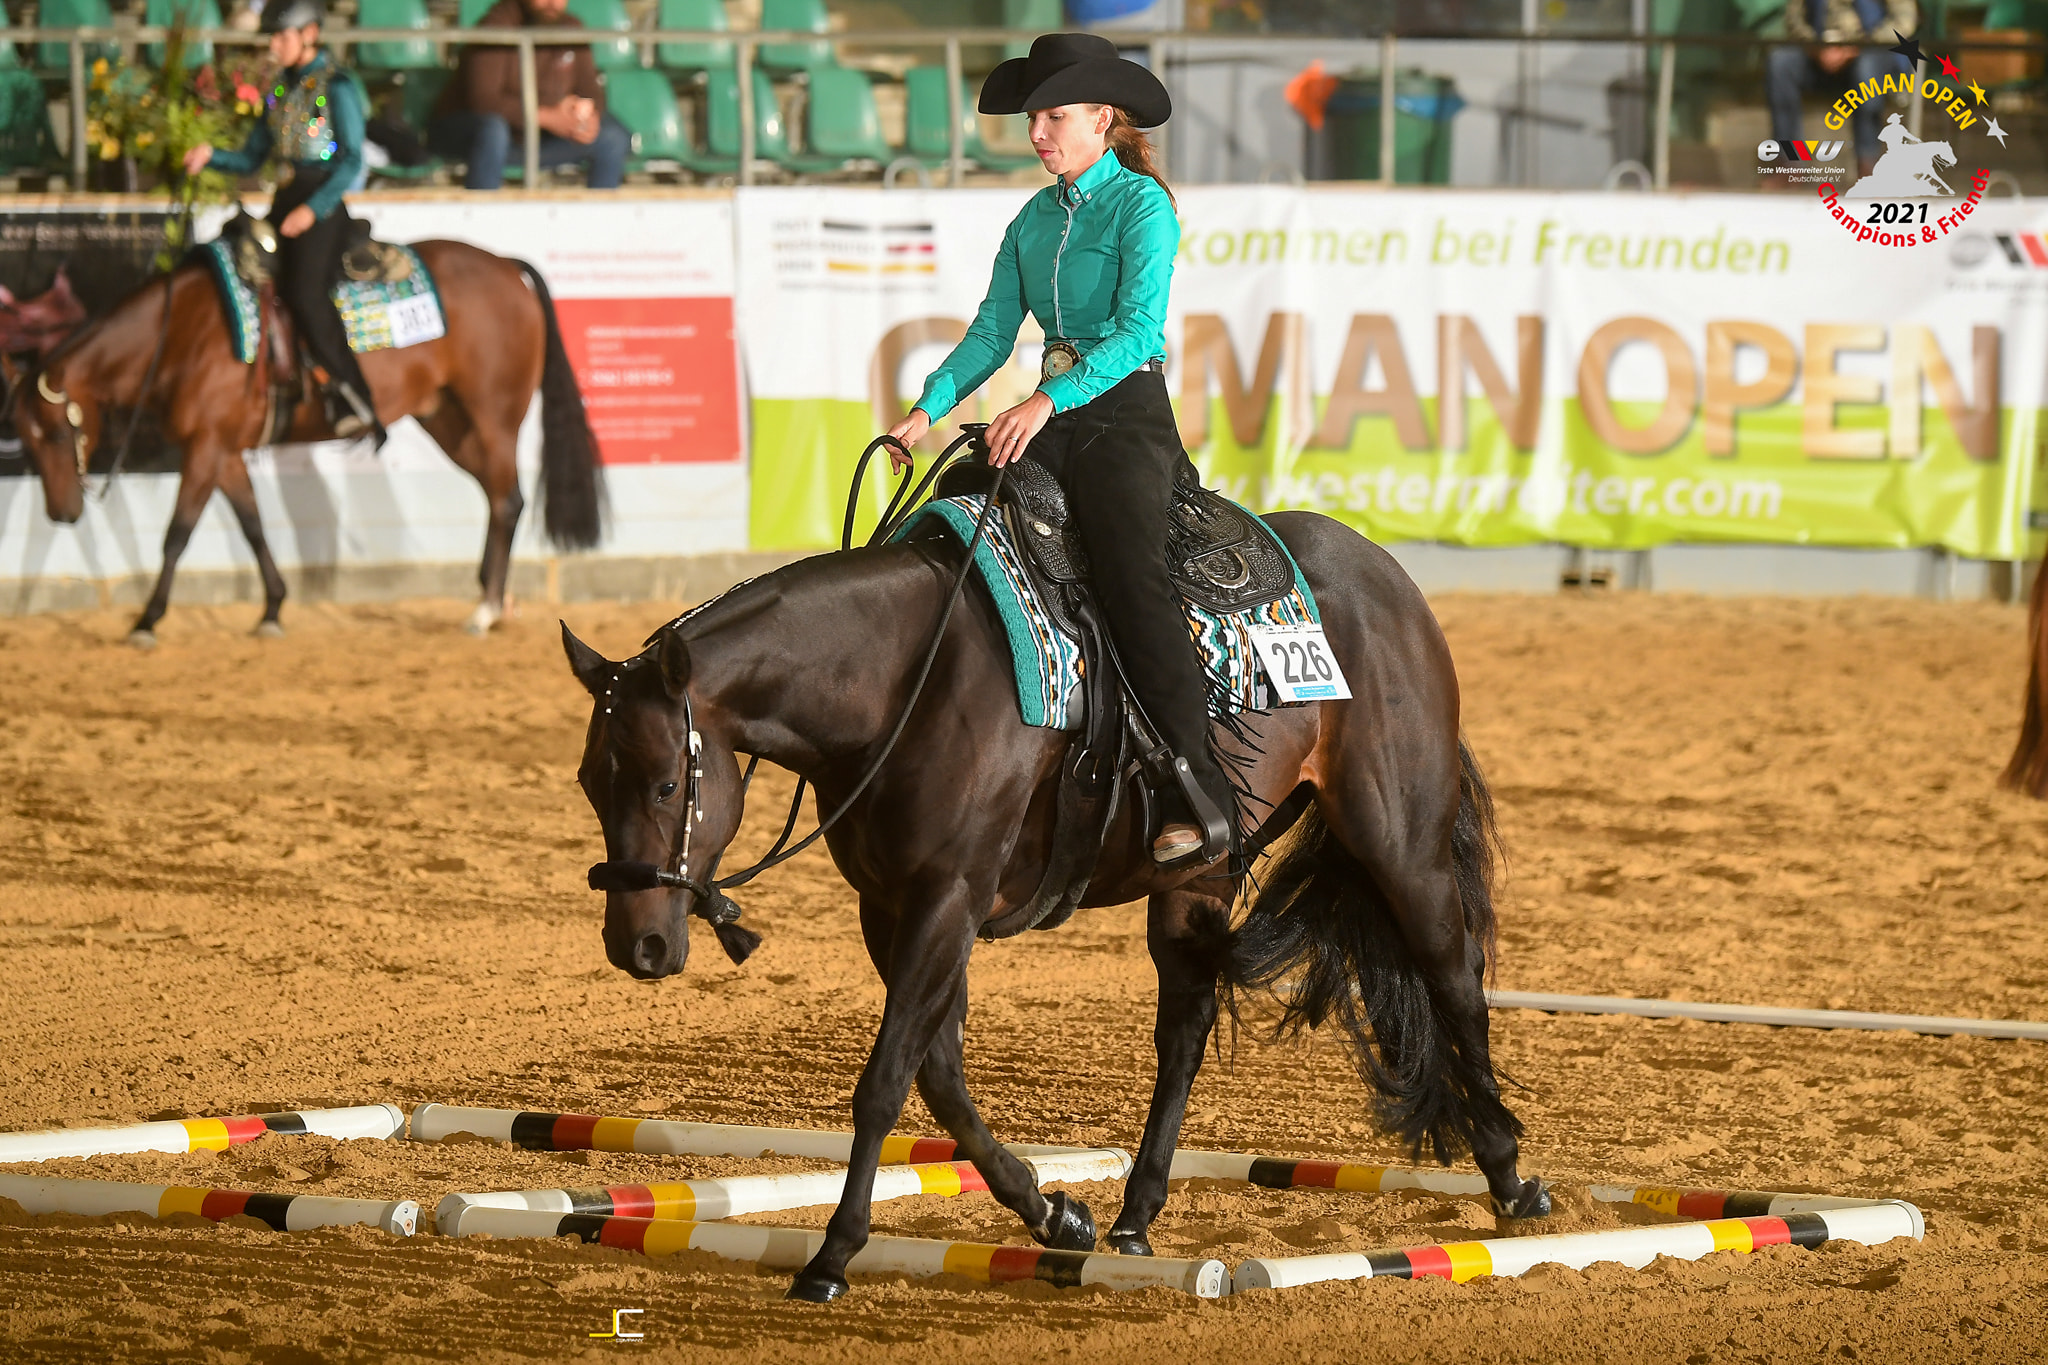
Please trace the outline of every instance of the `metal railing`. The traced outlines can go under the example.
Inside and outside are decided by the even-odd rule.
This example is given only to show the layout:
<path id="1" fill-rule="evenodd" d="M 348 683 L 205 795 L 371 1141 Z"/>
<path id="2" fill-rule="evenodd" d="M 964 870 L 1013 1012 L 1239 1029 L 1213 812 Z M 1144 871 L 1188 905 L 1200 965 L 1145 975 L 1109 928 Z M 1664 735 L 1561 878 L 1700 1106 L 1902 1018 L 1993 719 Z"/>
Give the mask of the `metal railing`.
<path id="1" fill-rule="evenodd" d="M 538 185 L 540 140 L 535 53 L 538 46 L 588 46 L 625 41 L 647 50 L 658 44 L 717 44 L 734 48 L 740 123 L 736 179 L 745 186 L 755 182 L 757 145 L 753 74 L 762 45 L 844 44 L 903 49 L 942 49 L 947 78 L 949 184 L 964 184 L 965 164 L 962 49 L 1030 42 L 1039 31 L 987 28 L 850 31 L 537 28 L 358 28 L 330 26 L 322 42 L 339 50 L 365 43 L 516 47 L 520 70 L 525 186 Z M 1130 46 L 1146 48 L 1162 72 L 1204 50 L 1248 54 L 1264 50 L 1300 50 L 1342 42 L 1379 44 L 1379 184 L 1394 185 L 1396 119 L 1383 113 L 1395 107 L 1397 52 L 1400 41 L 1630 46 L 1659 52 L 1658 85 L 1652 121 L 1654 189 L 1669 188 L 1671 124 L 1677 51 L 1683 46 L 1757 51 L 1785 45 L 1786 40 L 1746 34 L 1661 35 L 1641 32 L 1554 33 L 1539 29 L 1477 33 L 1427 30 L 1390 31 L 1346 41 L 1315 35 L 1193 33 L 1184 31 L 1137 31 L 1116 35 Z M 14 27 L 0 29 L 0 42 L 67 44 L 71 172 L 74 188 L 84 188 L 88 161 L 86 137 L 87 47 L 163 43 L 171 30 L 158 26 L 86 28 Z M 2048 53 L 2042 40 L 2019 43 L 1956 39 L 1931 40 L 1950 52 L 1978 50 L 2009 54 Z M 186 42 L 263 48 L 268 37 L 239 30 L 187 30 Z M 1925 100 L 1918 92 L 1927 66 L 1916 70 L 1912 114 L 1916 128 Z M 1884 51 L 1893 45 L 1875 41 L 1857 45 Z"/>

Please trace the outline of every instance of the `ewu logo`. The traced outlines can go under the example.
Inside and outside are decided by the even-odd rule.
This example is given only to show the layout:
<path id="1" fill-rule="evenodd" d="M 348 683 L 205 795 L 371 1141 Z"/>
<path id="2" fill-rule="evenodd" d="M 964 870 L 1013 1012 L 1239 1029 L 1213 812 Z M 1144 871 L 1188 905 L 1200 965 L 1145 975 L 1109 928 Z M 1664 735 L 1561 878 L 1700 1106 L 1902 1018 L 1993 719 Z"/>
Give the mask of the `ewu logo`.
<path id="1" fill-rule="evenodd" d="M 1994 234 L 1994 238 L 2011 265 L 2024 267 L 2048 268 L 2048 239 L 2039 234 L 2014 233 L 2010 234 Z"/>
<path id="2" fill-rule="evenodd" d="M 1789 141 L 1765 140 L 1759 144 L 1757 154 L 1760 161 L 1768 162 L 1777 160 L 1830 162 L 1840 155 L 1846 144 L 1842 141 Z"/>

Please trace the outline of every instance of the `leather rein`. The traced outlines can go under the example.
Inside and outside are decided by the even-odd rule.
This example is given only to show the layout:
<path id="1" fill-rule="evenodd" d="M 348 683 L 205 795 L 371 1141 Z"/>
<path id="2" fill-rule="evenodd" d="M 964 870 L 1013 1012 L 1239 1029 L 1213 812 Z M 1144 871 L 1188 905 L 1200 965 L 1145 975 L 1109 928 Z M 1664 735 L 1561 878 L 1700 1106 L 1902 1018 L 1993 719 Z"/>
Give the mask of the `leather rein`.
<path id="1" fill-rule="evenodd" d="M 688 913 L 708 921 L 731 960 L 741 964 L 759 944 L 761 936 L 737 924 L 742 910 L 726 893 L 809 848 L 850 811 L 890 757 L 920 699 L 952 615 L 972 573 L 975 556 L 1007 483 L 1008 469 L 999 468 L 905 703 L 891 731 L 846 797 L 806 837 L 792 845 L 788 842 L 799 820 L 807 779 L 799 777 L 784 827 L 766 855 L 742 871 L 719 879 L 716 874 L 723 850 L 713 855 L 702 876 L 692 874 L 689 857 L 694 826 L 701 821 L 702 737 L 695 724 L 693 703 L 686 685 L 683 690 L 683 718 L 687 741 L 683 814 L 680 833 L 663 864 L 607 859 L 588 868 L 587 881 L 591 890 L 629 892 L 667 887 L 689 891 L 695 900 Z M 885 543 L 900 529 L 962 445 L 981 445 L 985 424 L 967 424 L 913 491 L 914 464 L 907 464 L 880 521 L 865 543 L 870 547 Z M 885 446 L 912 459 L 902 443 L 886 433 L 867 445 L 853 475 L 842 533 L 842 550 L 850 549 L 859 492 L 872 456 Z M 603 699 L 609 704 L 621 673 L 647 658 L 646 652 L 619 666 Z M 761 760 L 751 754 L 740 785 L 742 802 Z M 681 625 L 690 612 L 658 631 L 649 643 Z"/>

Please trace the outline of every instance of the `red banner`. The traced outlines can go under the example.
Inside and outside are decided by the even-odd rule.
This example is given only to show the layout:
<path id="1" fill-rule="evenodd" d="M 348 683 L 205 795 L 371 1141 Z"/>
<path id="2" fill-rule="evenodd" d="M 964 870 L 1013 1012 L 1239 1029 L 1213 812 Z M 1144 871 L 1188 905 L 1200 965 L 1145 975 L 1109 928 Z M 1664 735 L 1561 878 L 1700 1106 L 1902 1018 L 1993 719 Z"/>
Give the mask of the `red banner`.
<path id="1" fill-rule="evenodd" d="M 742 461 L 732 300 L 728 297 L 555 300 L 566 348 L 579 380 L 603 462 L 609 465 L 730 462 Z"/>

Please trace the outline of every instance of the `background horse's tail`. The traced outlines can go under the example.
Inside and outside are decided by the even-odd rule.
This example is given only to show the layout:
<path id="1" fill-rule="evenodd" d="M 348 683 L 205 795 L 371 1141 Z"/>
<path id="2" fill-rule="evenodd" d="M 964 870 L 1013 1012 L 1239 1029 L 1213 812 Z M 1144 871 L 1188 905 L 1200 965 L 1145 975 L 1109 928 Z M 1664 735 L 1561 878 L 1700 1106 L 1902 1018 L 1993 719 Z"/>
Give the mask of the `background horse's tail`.
<path id="1" fill-rule="evenodd" d="M 2013 755 L 2000 779 L 2001 785 L 2037 798 L 2048 799 L 2048 570 L 2038 574 L 2032 591 L 2029 618 L 2029 676 L 2026 688 L 2021 733 Z"/>
<path id="2" fill-rule="evenodd" d="M 1471 1147 L 1475 1127 L 1521 1133 L 1521 1125 L 1501 1102 L 1482 1036 L 1476 1045 L 1446 1018 L 1372 874 L 1338 840 L 1312 802 L 1276 853 L 1241 925 L 1231 934 L 1222 988 L 1235 1015 L 1235 989 L 1277 987 L 1284 1011 L 1275 1032 L 1285 1034 L 1334 1019 L 1353 1044 L 1361 1076 L 1374 1088 L 1379 1121 L 1420 1156 L 1426 1146 L 1440 1163 Z M 1497 936 L 1492 886 L 1496 841 L 1492 800 L 1476 761 L 1460 741 L 1460 800 L 1451 839 L 1454 871 L 1467 933 L 1480 948 L 1490 977 Z"/>
<path id="3" fill-rule="evenodd" d="M 552 543 L 564 550 L 590 549 L 600 541 L 604 496 L 595 443 L 576 378 L 563 343 L 553 300 L 540 272 L 528 262 L 518 261 L 537 297 L 545 322 L 545 353 L 542 381 L 542 507 L 544 528 Z"/>

